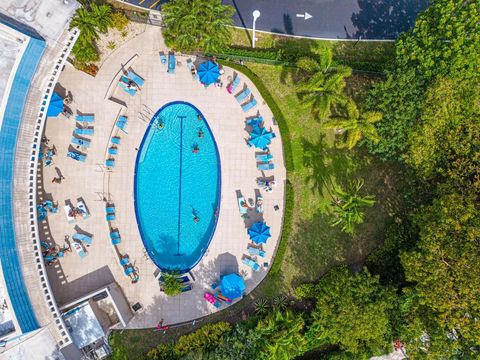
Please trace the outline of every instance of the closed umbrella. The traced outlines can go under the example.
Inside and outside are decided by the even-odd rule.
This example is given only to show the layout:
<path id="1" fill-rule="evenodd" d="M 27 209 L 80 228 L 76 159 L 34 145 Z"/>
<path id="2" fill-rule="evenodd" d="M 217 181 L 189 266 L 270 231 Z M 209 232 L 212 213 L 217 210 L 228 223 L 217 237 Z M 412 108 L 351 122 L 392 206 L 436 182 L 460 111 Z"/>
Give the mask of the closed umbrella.
<path id="1" fill-rule="evenodd" d="M 230 299 L 234 299 L 242 296 L 245 290 L 245 284 L 243 279 L 239 274 L 234 273 L 227 275 L 223 276 L 221 280 L 220 289 L 222 295 Z"/>
<path id="2" fill-rule="evenodd" d="M 264 222 L 257 222 L 252 225 L 248 231 L 251 240 L 257 244 L 266 243 L 269 237 L 271 236 L 270 231 L 270 227 L 265 224 Z"/>
<path id="3" fill-rule="evenodd" d="M 47 112 L 47 117 L 55 117 L 62 113 L 64 109 L 64 104 L 63 99 L 60 95 L 55 92 L 54 92 L 50 101 Z"/>
<path id="4" fill-rule="evenodd" d="M 212 61 L 208 61 L 208 62 L 203 63 L 199 66 L 198 73 L 199 78 L 202 83 L 206 85 L 209 85 L 216 82 L 218 79 L 220 75 L 219 69 L 217 64 L 213 63 Z"/>
<path id="5" fill-rule="evenodd" d="M 256 148 L 265 149 L 270 143 L 273 136 L 273 133 L 266 130 L 265 128 L 255 127 L 251 133 L 250 132 L 250 137 L 249 144 L 256 147 Z"/>

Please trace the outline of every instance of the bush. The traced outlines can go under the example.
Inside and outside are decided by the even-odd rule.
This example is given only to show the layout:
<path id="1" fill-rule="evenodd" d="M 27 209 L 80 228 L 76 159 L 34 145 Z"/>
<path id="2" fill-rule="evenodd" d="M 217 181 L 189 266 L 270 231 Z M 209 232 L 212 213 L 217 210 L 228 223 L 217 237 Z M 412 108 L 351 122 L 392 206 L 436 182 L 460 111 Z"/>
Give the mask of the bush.
<path id="1" fill-rule="evenodd" d="M 228 55 L 232 55 L 242 57 L 248 57 L 265 59 L 272 60 L 280 60 L 279 55 L 277 50 L 273 49 L 255 49 L 243 47 L 229 47 L 223 51 L 223 54 Z"/>
<path id="2" fill-rule="evenodd" d="M 205 350 L 205 352 L 213 350 L 218 347 L 222 340 L 223 335 L 231 330 L 231 325 L 226 322 L 219 322 L 215 324 L 210 323 L 203 326 L 203 327 L 192 333 L 187 335 L 181 336 L 175 346 L 176 353 L 180 356 L 184 356 L 191 352 L 199 350 Z"/>
<path id="3" fill-rule="evenodd" d="M 161 344 L 156 347 L 152 349 L 146 354 L 145 359 L 148 360 L 173 360 L 178 358 L 178 356 L 176 356 L 174 344 Z"/>
<path id="4" fill-rule="evenodd" d="M 109 41 L 107 45 L 107 48 L 111 50 L 115 49 L 116 47 L 116 43 L 113 41 Z"/>
<path id="5" fill-rule="evenodd" d="M 89 41 L 84 41 L 86 40 L 81 38 L 83 37 L 80 35 L 72 50 L 72 53 L 77 61 L 84 64 L 91 62 L 99 61 L 99 53 L 96 47 L 93 42 Z"/>
<path id="6" fill-rule="evenodd" d="M 92 76 L 96 76 L 96 73 L 97 75 L 99 69 L 98 66 L 92 63 L 87 64 L 81 63 L 75 60 L 73 63 L 73 66 L 77 69 L 86 73 Z"/>
<path id="7" fill-rule="evenodd" d="M 300 299 L 305 299 L 314 298 L 316 295 L 316 290 L 315 285 L 310 283 L 305 283 L 307 284 L 302 284 L 295 288 L 295 296 Z"/>
<path id="8" fill-rule="evenodd" d="M 126 28 L 130 21 L 129 20 L 125 15 L 123 12 L 114 12 L 112 16 L 113 25 L 112 26 L 119 31 L 123 31 Z"/>

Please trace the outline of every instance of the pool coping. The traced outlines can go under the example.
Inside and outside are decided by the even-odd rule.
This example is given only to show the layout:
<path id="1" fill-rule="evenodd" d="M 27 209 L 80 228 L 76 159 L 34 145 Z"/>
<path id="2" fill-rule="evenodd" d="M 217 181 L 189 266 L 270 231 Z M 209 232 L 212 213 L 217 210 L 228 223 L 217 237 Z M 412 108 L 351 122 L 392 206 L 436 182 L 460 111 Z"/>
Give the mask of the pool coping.
<path id="1" fill-rule="evenodd" d="M 134 206 L 137 225 L 143 245 L 150 258 L 153 262 L 162 272 L 183 274 L 189 272 L 195 268 L 203 258 L 209 247 L 215 233 L 221 209 L 222 187 L 222 178 L 221 159 L 218 147 L 214 133 L 210 127 L 206 118 L 200 110 L 194 105 L 188 102 L 179 100 L 166 103 L 157 110 L 150 121 L 140 144 L 138 148 L 139 150 L 136 157 L 134 172 Z M 211 233 L 205 248 L 202 254 L 191 267 L 187 269 L 175 270 L 163 268 L 150 253 L 150 249 L 146 245 L 142 228 L 139 223 L 139 212 L 137 204 L 137 170 L 145 141 L 151 129 L 152 123 L 156 120 L 158 115 L 166 108 L 178 104 L 187 105 L 194 109 L 197 113 L 201 115 L 209 132 L 212 134 L 212 138 L 215 148 L 216 155 L 218 160 L 217 166 L 218 176 L 218 192 L 217 213 Z"/>

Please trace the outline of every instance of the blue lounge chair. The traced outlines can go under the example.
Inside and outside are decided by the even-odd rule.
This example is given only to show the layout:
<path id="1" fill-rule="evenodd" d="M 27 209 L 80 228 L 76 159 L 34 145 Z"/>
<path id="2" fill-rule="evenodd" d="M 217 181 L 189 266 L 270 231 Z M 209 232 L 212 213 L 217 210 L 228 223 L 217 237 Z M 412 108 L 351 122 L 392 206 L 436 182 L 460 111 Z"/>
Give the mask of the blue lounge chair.
<path id="1" fill-rule="evenodd" d="M 105 162 L 105 166 L 108 167 L 115 167 L 115 159 L 107 159 Z"/>
<path id="2" fill-rule="evenodd" d="M 116 217 L 115 218 L 115 214 L 106 214 L 106 220 L 109 221 L 114 221 Z"/>
<path id="3" fill-rule="evenodd" d="M 251 92 L 249 88 L 246 88 L 246 89 L 239 93 L 236 97 L 237 100 L 240 104 L 245 101 L 245 100 Z"/>
<path id="4" fill-rule="evenodd" d="M 176 58 L 174 54 L 173 53 L 169 53 L 168 58 L 168 73 L 173 74 L 175 70 L 176 62 Z"/>
<path id="5" fill-rule="evenodd" d="M 216 280 L 212 283 L 211 288 L 213 290 L 214 290 L 219 286 L 219 282 L 220 281 Z"/>
<path id="6" fill-rule="evenodd" d="M 116 126 L 124 132 L 127 133 L 125 129 L 125 125 L 126 126 L 128 122 L 128 118 L 124 116 L 120 116 L 117 121 L 116 124 Z"/>
<path id="7" fill-rule="evenodd" d="M 91 236 L 86 235 L 77 233 L 75 233 L 72 237 L 74 240 L 82 242 L 86 244 L 91 245 L 93 244 L 93 240 Z"/>
<path id="8" fill-rule="evenodd" d="M 133 266 L 129 266 L 125 268 L 124 273 L 127 277 L 128 276 L 134 273 L 135 271 L 134 267 Z"/>
<path id="9" fill-rule="evenodd" d="M 127 265 L 130 261 L 129 257 L 127 256 L 123 257 L 120 261 L 120 265 L 123 266 Z"/>
<path id="10" fill-rule="evenodd" d="M 247 214 L 248 210 L 248 209 L 249 208 L 242 205 L 247 204 L 244 198 L 243 197 L 239 197 L 238 200 L 239 209 L 240 213 L 242 216 L 246 214 Z"/>
<path id="11" fill-rule="evenodd" d="M 112 137 L 111 140 L 112 144 L 119 145 L 120 145 L 121 140 L 120 137 Z"/>
<path id="12" fill-rule="evenodd" d="M 234 92 L 240 83 L 240 77 L 237 75 L 230 85 L 227 86 L 227 90 L 231 95 Z"/>
<path id="13" fill-rule="evenodd" d="M 73 151 L 69 151 L 67 154 L 67 157 L 69 157 L 73 159 L 81 162 L 85 162 L 86 158 L 86 156 L 82 154 Z"/>
<path id="14" fill-rule="evenodd" d="M 264 162 L 268 162 L 272 160 L 273 159 L 273 155 L 271 154 L 263 154 L 259 155 L 256 155 L 256 160 L 259 161 Z"/>
<path id="15" fill-rule="evenodd" d="M 257 102 L 255 98 L 251 98 L 253 99 L 249 102 L 243 105 L 242 106 L 242 110 L 245 112 L 250 111 L 248 110 L 255 108 L 257 104 Z"/>
<path id="16" fill-rule="evenodd" d="M 74 134 L 77 135 L 94 135 L 94 129 L 92 128 L 77 128 L 74 130 Z"/>
<path id="17" fill-rule="evenodd" d="M 79 145 L 83 147 L 88 148 L 90 147 L 90 141 L 85 139 L 75 138 L 77 137 L 72 137 L 71 142 L 74 144 Z"/>
<path id="18" fill-rule="evenodd" d="M 192 288 L 193 288 L 191 284 L 189 284 L 187 285 L 182 287 L 181 291 L 184 292 L 186 292 L 192 290 Z"/>
<path id="19" fill-rule="evenodd" d="M 37 217 L 38 221 L 42 221 L 46 219 L 47 215 L 47 211 L 43 206 L 39 205 L 37 205 Z"/>
<path id="20" fill-rule="evenodd" d="M 132 70 L 130 69 L 128 72 L 127 77 L 131 80 L 135 82 L 138 86 L 143 86 L 145 81 L 144 80 L 144 79 L 137 74 Z"/>
<path id="21" fill-rule="evenodd" d="M 76 115 L 75 118 L 75 120 L 79 122 L 94 123 L 95 120 L 94 115 Z"/>
<path id="22" fill-rule="evenodd" d="M 188 68 L 192 74 L 193 80 L 198 80 L 199 78 L 199 77 L 196 71 L 196 68 L 191 59 L 187 59 L 186 63 Z"/>
<path id="23" fill-rule="evenodd" d="M 160 52 L 159 53 L 160 59 L 162 64 L 166 65 L 167 63 L 167 59 L 164 52 L 162 51 Z"/>
<path id="24" fill-rule="evenodd" d="M 262 171 L 273 170 L 274 168 L 274 164 L 272 163 L 258 163 L 257 165 L 257 169 Z"/>
<path id="25" fill-rule="evenodd" d="M 108 154 L 113 155 L 119 154 L 118 153 L 118 149 L 115 147 L 110 147 L 108 150 Z"/>
<path id="26" fill-rule="evenodd" d="M 106 207 L 106 213 L 114 213 L 115 211 L 115 206 L 110 206 Z"/>
<path id="27" fill-rule="evenodd" d="M 255 261 L 251 259 L 247 258 L 243 258 L 242 260 L 242 264 L 243 263 L 251 268 L 255 271 L 259 271 L 260 267 L 260 265 Z"/>
<path id="28" fill-rule="evenodd" d="M 249 246 L 248 248 L 247 248 L 250 255 L 258 256 L 263 257 L 265 257 L 265 251 L 254 247 Z"/>
<path id="29" fill-rule="evenodd" d="M 119 82 L 119 86 L 127 93 L 131 96 L 135 96 L 136 92 L 134 89 L 129 89 L 125 83 L 121 82 Z"/>
<path id="30" fill-rule="evenodd" d="M 110 233 L 110 237 L 113 245 L 116 245 L 122 242 L 121 241 L 120 235 L 118 231 L 115 231 Z"/>

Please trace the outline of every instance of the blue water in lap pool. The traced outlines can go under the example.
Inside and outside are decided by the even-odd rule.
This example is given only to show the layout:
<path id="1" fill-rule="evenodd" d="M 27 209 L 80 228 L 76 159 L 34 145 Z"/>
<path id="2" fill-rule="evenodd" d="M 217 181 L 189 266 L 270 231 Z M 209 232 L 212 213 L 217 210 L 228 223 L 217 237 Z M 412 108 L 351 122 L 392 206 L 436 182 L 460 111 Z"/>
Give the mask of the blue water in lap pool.
<path id="1" fill-rule="evenodd" d="M 221 184 L 219 153 L 213 135 L 205 119 L 193 105 L 183 102 L 174 102 L 166 105 L 157 112 L 151 121 L 142 141 L 137 157 L 135 179 L 135 205 L 137 220 L 144 244 L 150 256 L 157 266 L 163 270 L 185 272 L 193 268 L 199 261 L 207 249 L 215 229 L 219 207 Z"/>

